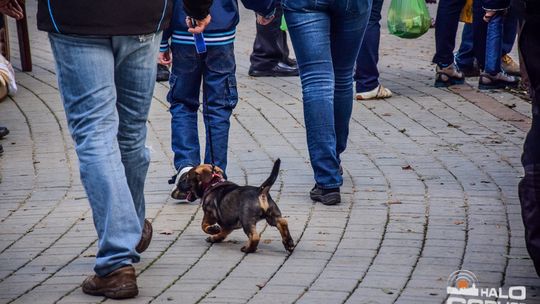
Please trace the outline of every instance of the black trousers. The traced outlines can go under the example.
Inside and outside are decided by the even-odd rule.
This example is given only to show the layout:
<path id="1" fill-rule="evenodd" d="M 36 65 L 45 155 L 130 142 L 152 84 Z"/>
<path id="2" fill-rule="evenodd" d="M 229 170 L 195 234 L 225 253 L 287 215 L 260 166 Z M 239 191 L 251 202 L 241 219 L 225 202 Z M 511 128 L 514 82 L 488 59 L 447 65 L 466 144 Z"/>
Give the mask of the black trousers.
<path id="1" fill-rule="evenodd" d="M 525 139 L 522 161 L 525 172 L 525 174 L 519 185 L 519 194 L 522 210 L 522 215 L 525 227 L 525 234 L 527 249 L 533 261 L 538 274 L 540 277 L 540 55 L 540 18 L 528 18 L 523 27 L 519 41 L 519 45 L 530 81 L 530 89 L 532 97 L 532 126 Z"/>
<path id="2" fill-rule="evenodd" d="M 253 48 L 253 51 L 250 57 L 251 67 L 256 70 L 268 70 L 273 68 L 280 62 L 287 62 L 289 54 L 289 49 L 287 43 L 287 36 L 286 32 L 280 29 L 281 21 L 283 13 L 280 4 L 276 8 L 275 19 L 269 24 L 264 26 L 257 24 L 256 27 L 256 35 Z"/>

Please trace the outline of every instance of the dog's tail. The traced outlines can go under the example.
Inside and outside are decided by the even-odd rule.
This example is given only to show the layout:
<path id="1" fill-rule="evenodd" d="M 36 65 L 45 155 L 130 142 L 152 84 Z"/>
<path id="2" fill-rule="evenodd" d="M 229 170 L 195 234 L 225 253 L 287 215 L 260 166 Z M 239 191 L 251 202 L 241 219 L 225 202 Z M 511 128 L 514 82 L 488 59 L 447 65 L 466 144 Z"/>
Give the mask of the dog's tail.
<path id="1" fill-rule="evenodd" d="M 259 193 L 269 194 L 268 193 L 269 191 L 272 186 L 276 180 L 279 173 L 280 165 L 281 162 L 279 158 L 275 161 L 275 162 L 273 166 L 272 171 L 269 177 L 263 182 L 259 188 Z"/>

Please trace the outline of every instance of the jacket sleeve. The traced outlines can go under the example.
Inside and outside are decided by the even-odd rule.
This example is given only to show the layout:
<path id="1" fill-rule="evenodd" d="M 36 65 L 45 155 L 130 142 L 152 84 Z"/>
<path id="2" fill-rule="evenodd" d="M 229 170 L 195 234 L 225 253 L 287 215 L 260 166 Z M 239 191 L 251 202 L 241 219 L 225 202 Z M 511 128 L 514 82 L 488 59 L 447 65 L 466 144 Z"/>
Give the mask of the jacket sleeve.
<path id="1" fill-rule="evenodd" d="M 503 10 L 507 9 L 510 5 L 510 0 L 484 0 L 483 3 L 483 8 L 486 10 L 494 11 Z"/>
<path id="2" fill-rule="evenodd" d="M 259 14 L 263 16 L 268 16 L 275 12 L 276 2 L 275 0 L 242 0 L 243 5 L 248 9 L 252 10 Z"/>
<path id="3" fill-rule="evenodd" d="M 211 6 L 213 1 L 211 0 L 183 0 L 183 6 L 187 16 L 191 17 L 197 20 L 199 20 L 203 19 L 209 14 L 209 10 Z"/>
<path id="4" fill-rule="evenodd" d="M 168 28 L 167 28 L 163 31 L 162 38 L 160 44 L 160 52 L 166 52 L 169 48 L 169 39 L 171 38 L 173 30 L 172 27 L 172 22 L 171 22 Z"/>

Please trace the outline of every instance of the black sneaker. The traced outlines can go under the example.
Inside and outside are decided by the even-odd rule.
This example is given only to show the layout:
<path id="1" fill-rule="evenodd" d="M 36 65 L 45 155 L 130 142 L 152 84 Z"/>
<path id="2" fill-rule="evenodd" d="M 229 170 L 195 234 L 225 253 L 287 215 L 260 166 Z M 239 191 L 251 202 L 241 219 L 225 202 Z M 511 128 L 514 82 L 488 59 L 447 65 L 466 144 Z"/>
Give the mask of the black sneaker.
<path id="1" fill-rule="evenodd" d="M 325 205 L 335 205 L 341 203 L 340 188 L 323 189 L 315 185 L 311 191 L 310 192 L 310 198 L 315 201 L 321 202 Z"/>
<path id="2" fill-rule="evenodd" d="M 163 81 L 167 81 L 169 80 L 170 72 L 167 66 L 159 64 L 158 63 L 157 68 L 156 81 L 160 82 Z"/>
<path id="3" fill-rule="evenodd" d="M 1 139 L 6 136 L 10 133 L 8 129 L 6 127 L 0 126 L 0 139 Z"/>

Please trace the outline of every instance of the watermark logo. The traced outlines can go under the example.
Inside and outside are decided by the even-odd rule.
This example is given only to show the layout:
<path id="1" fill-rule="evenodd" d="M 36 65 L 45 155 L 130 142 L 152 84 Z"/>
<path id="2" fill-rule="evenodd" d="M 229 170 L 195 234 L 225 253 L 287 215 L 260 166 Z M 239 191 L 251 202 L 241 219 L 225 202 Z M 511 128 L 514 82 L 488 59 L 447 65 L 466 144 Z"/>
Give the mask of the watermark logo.
<path id="1" fill-rule="evenodd" d="M 445 304 L 526 304 L 526 287 L 522 286 L 514 286 L 507 288 L 483 288 L 479 287 L 479 282 L 476 276 L 473 272 L 466 270 L 459 270 L 452 273 L 449 277 L 447 287 L 447 293 L 449 296 Z"/>

